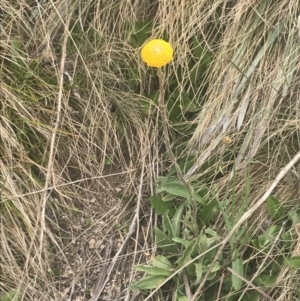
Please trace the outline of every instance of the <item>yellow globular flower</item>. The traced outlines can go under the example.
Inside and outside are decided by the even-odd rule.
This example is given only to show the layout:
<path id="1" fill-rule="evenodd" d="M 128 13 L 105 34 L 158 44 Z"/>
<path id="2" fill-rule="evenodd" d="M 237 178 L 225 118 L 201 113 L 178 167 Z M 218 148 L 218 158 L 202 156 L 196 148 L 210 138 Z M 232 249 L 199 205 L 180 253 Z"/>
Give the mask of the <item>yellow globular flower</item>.
<path id="1" fill-rule="evenodd" d="M 141 51 L 141 56 L 143 60 L 149 67 L 153 67 L 160 68 L 170 63 L 173 58 L 173 48 L 170 43 L 167 42 L 161 39 L 153 39 L 146 43 L 143 47 Z"/>

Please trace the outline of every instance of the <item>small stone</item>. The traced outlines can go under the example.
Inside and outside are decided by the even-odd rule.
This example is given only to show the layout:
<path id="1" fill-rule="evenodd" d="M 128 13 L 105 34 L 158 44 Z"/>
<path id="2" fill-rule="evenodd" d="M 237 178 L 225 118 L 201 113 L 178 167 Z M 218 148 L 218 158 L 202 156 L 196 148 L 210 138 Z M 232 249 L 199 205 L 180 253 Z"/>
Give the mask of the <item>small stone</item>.
<path id="1" fill-rule="evenodd" d="M 225 136 L 223 139 L 223 143 L 227 145 L 230 145 L 232 142 L 232 140 L 230 136 Z"/>
<path id="2" fill-rule="evenodd" d="M 96 244 L 96 241 L 93 237 L 91 240 L 90 238 L 89 245 L 89 249 L 94 249 Z"/>

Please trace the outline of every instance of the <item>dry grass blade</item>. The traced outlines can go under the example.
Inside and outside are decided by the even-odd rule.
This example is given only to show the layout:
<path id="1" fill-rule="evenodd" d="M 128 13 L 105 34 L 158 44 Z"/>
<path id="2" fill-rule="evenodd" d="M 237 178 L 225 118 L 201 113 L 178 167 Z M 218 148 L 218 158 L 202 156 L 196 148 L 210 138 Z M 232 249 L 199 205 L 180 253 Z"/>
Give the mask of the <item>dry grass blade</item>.
<path id="1" fill-rule="evenodd" d="M 149 128 L 145 123 L 145 115 L 141 113 L 140 96 L 136 89 L 136 82 L 140 80 L 140 74 L 133 79 L 127 76 L 132 66 L 139 66 L 136 53 L 124 37 L 125 21 L 116 25 L 115 21 L 120 17 L 132 20 L 147 10 L 149 4 L 134 5 L 122 3 L 122 14 L 115 3 L 104 1 L 98 3 L 74 1 L 69 5 L 64 1 L 15 4 L 6 0 L 1 5 L 1 38 L 0 43 L 1 77 L 0 159 L 1 197 L 1 294 L 17 288 L 27 300 L 59 300 L 64 296 L 70 298 L 83 293 L 73 283 L 83 281 L 91 269 L 91 258 L 84 258 L 85 262 L 80 264 L 75 261 L 76 254 L 71 255 L 77 248 L 69 248 L 75 240 L 84 247 L 91 234 L 102 228 L 97 242 L 100 248 L 107 238 L 106 232 L 116 223 L 123 222 L 133 209 L 127 204 L 120 209 L 121 200 L 117 197 L 117 191 L 121 191 L 128 198 L 135 190 L 136 175 L 141 162 L 146 162 L 142 148 L 152 149 L 157 142 L 154 123 Z M 157 171 L 151 171 L 156 159 L 150 153 L 147 157 L 147 179 L 152 178 Z M 87 233 L 84 220 L 88 221 L 96 219 L 95 225 Z M 92 273 L 87 286 L 92 287 L 96 276 Z M 95 257 L 91 250 L 88 255 Z"/>
<path id="2" fill-rule="evenodd" d="M 68 29 L 70 22 L 70 15 L 67 20 L 65 29 L 63 42 L 62 47 L 62 52 L 60 70 L 59 86 L 58 97 L 57 114 L 51 138 L 49 156 L 44 188 L 45 192 L 44 191 L 43 197 L 41 217 L 40 226 L 41 224 L 40 233 L 40 241 L 39 260 L 41 263 L 42 259 L 42 254 L 44 243 L 44 238 L 46 226 L 46 217 L 45 219 L 46 204 L 49 198 L 48 190 L 54 177 L 54 172 L 53 170 L 54 166 L 54 162 L 53 162 L 56 150 L 55 149 L 56 140 L 57 132 L 61 122 L 61 118 L 63 105 L 62 103 L 63 99 L 63 93 L 64 77 L 63 77 L 65 69 L 66 52 L 67 42 L 70 34 Z"/>
<path id="3" fill-rule="evenodd" d="M 186 175 L 189 179 L 203 164 L 209 156 L 204 154 L 218 153 L 219 149 L 216 141 L 220 141 L 221 126 L 223 126 L 223 135 L 234 135 L 237 139 L 237 149 L 240 148 L 239 159 L 236 163 L 241 162 L 241 154 L 245 153 L 246 161 L 241 165 L 246 166 L 248 162 L 252 160 L 257 152 L 265 134 L 269 128 L 276 124 L 276 117 L 282 107 L 286 107 L 288 97 L 299 110 L 299 101 L 297 83 L 297 64 L 295 58 L 299 48 L 293 18 L 290 22 L 282 18 L 274 22 L 274 15 L 282 16 L 281 12 L 274 7 L 271 8 L 267 2 L 263 1 L 255 6 L 247 6 L 236 4 L 230 12 L 232 23 L 227 23 L 220 43 L 211 75 L 211 82 L 215 83 L 207 93 L 207 103 L 199 115 L 198 128 L 195 132 L 192 145 L 196 147 L 199 159 Z M 290 117 L 297 123 L 297 116 L 291 112 L 289 116 L 285 116 L 287 126 Z M 245 141 L 244 136 L 253 131 L 253 137 Z M 289 3 L 294 12 L 294 3 Z M 235 124 L 240 133 L 236 133 Z M 268 19 L 269 26 L 264 25 Z M 243 145 L 239 144 L 242 139 Z M 249 12 L 250 16 L 245 13 Z"/>

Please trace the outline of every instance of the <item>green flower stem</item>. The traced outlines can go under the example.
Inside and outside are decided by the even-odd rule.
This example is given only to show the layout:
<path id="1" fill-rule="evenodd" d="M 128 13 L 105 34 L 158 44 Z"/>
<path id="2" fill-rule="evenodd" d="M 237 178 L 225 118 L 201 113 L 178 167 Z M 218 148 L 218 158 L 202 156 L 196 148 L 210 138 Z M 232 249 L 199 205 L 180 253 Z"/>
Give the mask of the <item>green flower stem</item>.
<path id="1" fill-rule="evenodd" d="M 159 97 L 159 108 L 161 115 L 162 119 L 163 131 L 163 137 L 166 148 L 171 160 L 175 167 L 178 176 L 190 195 L 191 201 L 194 206 L 196 206 L 192 190 L 190 186 L 186 181 L 184 178 L 179 166 L 173 153 L 171 147 L 168 129 L 168 118 L 167 113 L 166 106 L 164 102 L 164 97 L 165 93 L 164 84 L 165 77 L 164 73 L 161 68 L 158 68 L 157 75 L 158 73 L 159 81 L 159 86 L 160 90 Z M 196 210 L 193 211 L 196 212 Z"/>

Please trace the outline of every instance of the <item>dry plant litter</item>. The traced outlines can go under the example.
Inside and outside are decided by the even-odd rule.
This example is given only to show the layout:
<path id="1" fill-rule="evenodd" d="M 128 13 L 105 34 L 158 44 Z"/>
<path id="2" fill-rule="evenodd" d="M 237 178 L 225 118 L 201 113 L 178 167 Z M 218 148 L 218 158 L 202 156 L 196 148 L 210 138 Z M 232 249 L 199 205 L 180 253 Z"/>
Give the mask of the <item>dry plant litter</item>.
<path id="1" fill-rule="evenodd" d="M 0 189 L 1 239 L 0 300 L 189 300 L 245 300 L 252 291 L 258 300 L 300 300 L 299 276 L 300 234 L 300 164 L 296 160 L 286 169 L 287 164 L 299 154 L 300 102 L 299 70 L 300 32 L 300 1 L 206 1 L 202 0 L 142 1 L 19 1 L 2 0 L 0 10 Z M 167 215 L 152 205 L 162 200 L 163 208 L 189 216 L 188 207 L 179 207 L 189 199 L 174 172 L 173 160 L 165 153 L 158 99 L 159 81 L 155 70 L 146 67 L 139 57 L 143 42 L 154 38 L 169 40 L 174 49 L 174 60 L 165 69 L 165 98 L 171 147 L 186 182 L 191 186 L 193 197 L 198 198 L 205 186 L 209 191 L 194 212 L 205 211 L 206 205 L 215 202 L 207 228 L 216 235 L 214 245 L 195 256 L 167 276 L 177 282 L 157 281 L 154 290 L 132 290 L 130 285 L 145 278 L 146 266 L 137 271 L 134 265 L 151 265 L 164 256 L 172 261 L 170 253 L 162 249 L 156 235 Z M 222 246 L 223 257 L 234 262 L 221 262 L 215 253 L 204 276 L 195 278 L 188 268 L 211 251 L 216 251 L 217 246 Z M 285 260 L 274 278 L 268 283 L 254 273 L 248 272 L 248 267 L 260 272 L 283 258 Z M 186 238 L 185 226 L 173 216 L 171 220 L 181 240 Z M 230 236 L 239 226 L 247 232 L 250 240 L 243 242 Z M 164 178 L 176 178 L 179 195 L 174 199 Z M 264 206 L 260 200 L 274 182 L 272 195 Z M 216 269 L 212 279 L 209 269 Z M 255 209 L 257 214 L 244 216 Z M 223 263 L 218 268 L 213 260 Z M 234 257 L 230 252 L 237 245 Z M 277 175 L 285 175 L 279 182 Z"/>

